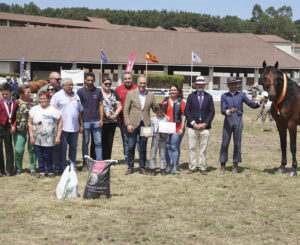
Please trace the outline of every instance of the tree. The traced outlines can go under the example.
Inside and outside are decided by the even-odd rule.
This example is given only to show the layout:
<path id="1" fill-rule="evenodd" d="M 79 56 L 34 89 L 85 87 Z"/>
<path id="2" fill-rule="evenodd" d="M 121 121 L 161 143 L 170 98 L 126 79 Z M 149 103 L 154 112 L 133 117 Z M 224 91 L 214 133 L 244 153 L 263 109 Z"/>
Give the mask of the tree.
<path id="1" fill-rule="evenodd" d="M 41 12 L 39 7 L 32 2 L 28 3 L 30 4 L 24 4 L 24 14 L 29 15 L 40 15 L 40 11 Z"/>

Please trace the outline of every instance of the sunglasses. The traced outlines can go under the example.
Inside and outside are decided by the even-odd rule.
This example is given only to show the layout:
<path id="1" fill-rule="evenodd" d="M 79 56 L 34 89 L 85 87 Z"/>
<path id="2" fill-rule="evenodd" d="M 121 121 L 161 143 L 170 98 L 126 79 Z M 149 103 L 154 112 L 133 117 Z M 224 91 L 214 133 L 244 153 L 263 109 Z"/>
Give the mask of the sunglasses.
<path id="1" fill-rule="evenodd" d="M 54 91 L 56 90 L 49 88 L 51 89 L 47 89 L 47 91 Z"/>
<path id="2" fill-rule="evenodd" d="M 105 86 L 111 86 L 111 83 L 104 83 Z"/>
<path id="3" fill-rule="evenodd" d="M 49 79 L 53 79 L 57 81 L 61 81 L 61 78 L 51 78 Z"/>

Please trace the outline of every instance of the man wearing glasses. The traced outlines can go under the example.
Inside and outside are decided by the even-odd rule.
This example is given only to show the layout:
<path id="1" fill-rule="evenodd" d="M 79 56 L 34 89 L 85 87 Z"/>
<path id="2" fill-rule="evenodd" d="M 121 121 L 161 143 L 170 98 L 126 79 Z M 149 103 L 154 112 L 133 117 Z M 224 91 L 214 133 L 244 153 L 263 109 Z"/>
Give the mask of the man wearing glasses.
<path id="1" fill-rule="evenodd" d="M 37 94 L 37 98 L 38 97 L 40 92 L 45 91 L 47 91 L 49 85 L 51 85 L 51 84 L 56 86 L 58 90 L 61 90 L 62 88 L 60 84 L 61 80 L 61 76 L 60 73 L 56 72 L 51 72 L 49 75 L 49 84 L 46 85 L 40 88 Z"/>

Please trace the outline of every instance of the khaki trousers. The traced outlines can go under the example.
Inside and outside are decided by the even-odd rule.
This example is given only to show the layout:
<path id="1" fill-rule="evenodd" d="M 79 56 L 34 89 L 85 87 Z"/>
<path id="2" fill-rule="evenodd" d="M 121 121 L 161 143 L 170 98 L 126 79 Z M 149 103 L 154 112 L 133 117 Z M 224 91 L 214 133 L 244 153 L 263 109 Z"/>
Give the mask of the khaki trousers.
<path id="1" fill-rule="evenodd" d="M 188 138 L 189 150 L 190 160 L 189 169 L 192 170 L 196 170 L 196 153 L 199 152 L 199 166 L 200 170 L 206 170 L 207 166 L 206 165 L 206 151 L 208 144 L 209 134 L 209 130 L 205 129 L 200 131 L 195 129 L 189 128 L 188 129 Z"/>

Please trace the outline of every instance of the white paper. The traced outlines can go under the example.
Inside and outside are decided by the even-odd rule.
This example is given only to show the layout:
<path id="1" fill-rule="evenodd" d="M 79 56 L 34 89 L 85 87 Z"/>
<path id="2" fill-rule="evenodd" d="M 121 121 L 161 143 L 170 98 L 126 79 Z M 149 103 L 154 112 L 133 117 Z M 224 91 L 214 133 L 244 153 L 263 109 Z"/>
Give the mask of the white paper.
<path id="1" fill-rule="evenodd" d="M 159 122 L 159 132 L 162 133 L 176 133 L 176 123 L 170 122 Z"/>
<path id="2" fill-rule="evenodd" d="M 153 136 L 153 128 L 151 127 L 141 127 L 140 136 L 151 137 Z"/>

